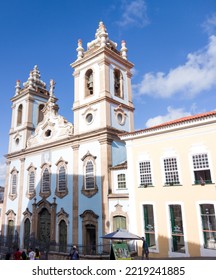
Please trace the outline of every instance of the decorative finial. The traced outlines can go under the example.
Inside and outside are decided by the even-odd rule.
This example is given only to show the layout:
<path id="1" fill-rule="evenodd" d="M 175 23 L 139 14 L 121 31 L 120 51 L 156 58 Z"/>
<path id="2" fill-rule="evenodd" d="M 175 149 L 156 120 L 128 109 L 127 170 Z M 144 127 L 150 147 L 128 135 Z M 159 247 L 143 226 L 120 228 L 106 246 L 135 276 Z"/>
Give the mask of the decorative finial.
<path id="1" fill-rule="evenodd" d="M 80 38 L 78 41 L 78 46 L 76 50 L 78 54 L 77 53 L 77 58 L 78 60 L 82 58 L 83 58 L 84 54 L 84 48 L 82 46 L 82 41 Z"/>
<path id="2" fill-rule="evenodd" d="M 20 80 L 17 80 L 16 82 L 15 91 L 15 95 L 18 95 L 19 94 L 21 89 L 20 84 Z"/>
<path id="3" fill-rule="evenodd" d="M 51 79 L 50 82 L 50 92 L 49 90 L 50 96 L 54 96 L 55 83 L 53 79 Z"/>
<path id="4" fill-rule="evenodd" d="M 30 73 L 28 80 L 29 82 L 29 88 L 32 89 L 34 88 L 34 82 L 33 73 L 31 70 Z"/>
<path id="5" fill-rule="evenodd" d="M 128 49 L 126 47 L 126 42 L 123 40 L 122 39 L 121 46 L 121 51 L 120 49 L 122 57 L 127 60 L 127 53 Z"/>

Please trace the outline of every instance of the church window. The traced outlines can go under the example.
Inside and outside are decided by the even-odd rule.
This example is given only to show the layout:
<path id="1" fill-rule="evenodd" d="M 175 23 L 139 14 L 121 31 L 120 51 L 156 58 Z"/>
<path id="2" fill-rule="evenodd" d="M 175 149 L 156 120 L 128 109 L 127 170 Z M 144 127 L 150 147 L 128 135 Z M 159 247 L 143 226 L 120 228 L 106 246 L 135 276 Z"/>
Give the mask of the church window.
<path id="1" fill-rule="evenodd" d="M 29 174 L 29 193 L 33 193 L 34 192 L 35 182 L 35 172 L 33 171 L 32 170 Z"/>
<path id="2" fill-rule="evenodd" d="M 113 231 L 115 231 L 119 229 L 126 229 L 126 217 L 119 215 L 118 216 L 114 216 L 113 219 Z"/>
<path id="3" fill-rule="evenodd" d="M 63 190 L 63 193 L 66 189 L 66 175 L 65 168 L 66 167 L 62 166 L 59 168 L 58 179 L 58 189 L 61 193 Z"/>
<path id="4" fill-rule="evenodd" d="M 19 145 L 20 139 L 18 138 L 17 137 L 15 141 L 16 145 Z"/>
<path id="5" fill-rule="evenodd" d="M 67 179 L 67 164 L 68 162 L 63 160 L 63 158 L 61 157 L 56 164 L 57 168 L 56 175 L 56 184 L 55 195 L 60 198 L 62 198 L 68 194 Z"/>
<path id="6" fill-rule="evenodd" d="M 27 170 L 28 172 L 28 187 L 26 195 L 28 199 L 32 199 L 35 195 L 36 194 L 35 187 L 35 181 L 36 173 L 36 169 L 33 165 L 32 163 L 31 163 Z"/>
<path id="7" fill-rule="evenodd" d="M 120 125 L 124 125 L 125 124 L 127 115 L 124 109 L 123 109 L 121 104 L 116 108 L 114 109 L 115 115 L 117 121 Z"/>
<path id="8" fill-rule="evenodd" d="M 17 174 L 13 174 L 12 176 L 12 180 L 11 193 L 13 195 L 15 195 L 17 191 Z"/>
<path id="9" fill-rule="evenodd" d="M 42 181 L 42 192 L 49 192 L 50 190 L 50 174 L 48 168 L 46 168 L 43 170 Z"/>
<path id="10" fill-rule="evenodd" d="M 38 123 L 42 121 L 44 116 L 42 111 L 44 107 L 44 104 L 40 104 L 38 107 Z"/>
<path id="11" fill-rule="evenodd" d="M 90 113 L 89 112 L 86 116 L 86 120 L 89 125 L 93 120 L 93 115 Z"/>
<path id="12" fill-rule="evenodd" d="M 88 161 L 86 165 L 85 181 L 85 185 L 86 189 L 90 189 L 94 188 L 94 166 L 92 162 L 93 161 Z"/>
<path id="13" fill-rule="evenodd" d="M 120 70 L 119 69 L 115 69 L 114 72 L 114 95 L 121 98 L 125 97 L 123 95 L 123 76 Z"/>
<path id="14" fill-rule="evenodd" d="M 47 131 L 46 129 L 45 135 L 46 137 L 50 137 L 52 132 L 49 128 Z"/>
<path id="15" fill-rule="evenodd" d="M 88 96 L 93 95 L 94 92 L 93 81 L 94 83 L 93 78 L 93 73 L 92 69 L 90 69 L 86 72 L 85 77 L 85 96 Z"/>
<path id="16" fill-rule="evenodd" d="M 17 126 L 21 125 L 22 123 L 22 118 L 23 110 L 23 106 L 21 103 L 18 108 L 17 115 Z"/>
<path id="17" fill-rule="evenodd" d="M 96 160 L 95 162 L 96 157 L 87 152 L 87 154 L 82 158 L 83 162 L 83 174 L 84 174 L 83 178 L 83 182 L 82 193 L 87 196 L 90 197 L 94 195 L 98 192 L 98 188 L 96 184 L 95 176 L 96 172 Z"/>
<path id="18" fill-rule="evenodd" d="M 17 192 L 18 176 L 18 172 L 14 167 L 13 170 L 11 171 L 11 175 L 10 190 L 9 197 L 12 201 L 13 200 L 17 197 Z"/>
<path id="19" fill-rule="evenodd" d="M 14 220 L 10 220 L 8 221 L 7 232 L 7 236 L 9 239 L 10 240 L 11 238 L 11 242 L 12 241 L 14 233 Z"/>

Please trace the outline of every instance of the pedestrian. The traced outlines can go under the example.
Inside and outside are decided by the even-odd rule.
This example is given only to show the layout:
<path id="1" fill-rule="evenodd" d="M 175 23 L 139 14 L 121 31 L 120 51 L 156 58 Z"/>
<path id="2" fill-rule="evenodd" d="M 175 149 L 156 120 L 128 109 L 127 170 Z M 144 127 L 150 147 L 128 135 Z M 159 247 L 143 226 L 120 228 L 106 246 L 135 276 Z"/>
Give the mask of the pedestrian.
<path id="1" fill-rule="evenodd" d="M 22 254 L 19 249 L 20 248 L 17 248 L 15 253 L 14 254 L 14 260 L 22 260 Z"/>
<path id="2" fill-rule="evenodd" d="M 149 257 L 149 250 L 148 245 L 144 237 L 142 237 L 143 242 L 142 247 L 142 259 L 144 259 L 144 256 L 148 261 Z"/>
<path id="3" fill-rule="evenodd" d="M 69 254 L 70 259 L 73 260 L 79 260 L 79 253 L 76 247 L 77 246 L 73 246 L 72 252 Z"/>
<path id="4" fill-rule="evenodd" d="M 11 253 L 9 252 L 7 252 L 5 256 L 5 260 L 11 260 Z"/>
<path id="5" fill-rule="evenodd" d="M 34 248 L 30 248 L 30 251 L 28 255 L 30 261 L 31 260 L 35 260 L 35 253 L 33 249 Z"/>
<path id="6" fill-rule="evenodd" d="M 40 252 L 38 248 L 36 248 L 35 251 L 35 260 L 40 260 Z"/>
<path id="7" fill-rule="evenodd" d="M 27 260 L 27 254 L 25 248 L 22 252 L 21 256 L 22 258 L 22 260 Z"/>

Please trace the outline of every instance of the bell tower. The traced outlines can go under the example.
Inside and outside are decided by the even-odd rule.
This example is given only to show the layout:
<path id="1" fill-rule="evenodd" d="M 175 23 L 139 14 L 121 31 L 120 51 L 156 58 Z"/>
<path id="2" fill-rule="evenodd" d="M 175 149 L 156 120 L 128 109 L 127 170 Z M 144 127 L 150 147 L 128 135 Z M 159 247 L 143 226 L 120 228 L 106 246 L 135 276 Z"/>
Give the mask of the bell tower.
<path id="1" fill-rule="evenodd" d="M 95 39 L 87 44 L 87 50 L 85 51 L 82 45 L 82 40 L 78 40 L 77 55 L 77 60 L 70 65 L 74 70 L 74 101 L 73 105 L 74 117 L 74 134 L 80 134 L 106 128 L 113 129 L 119 131 L 126 131 L 130 132 L 134 130 L 134 107 L 132 102 L 131 83 L 131 71 L 133 64 L 127 60 L 127 50 L 125 41 L 121 41 L 121 49 L 117 51 L 117 43 L 116 43 L 109 39 L 106 27 L 104 26 L 103 22 L 100 22 L 95 34 Z"/>
<path id="2" fill-rule="evenodd" d="M 16 83 L 15 90 L 15 94 L 13 98 L 11 98 L 12 106 L 12 113 L 11 126 L 9 136 L 9 144 L 8 153 L 18 152 L 26 148 L 28 138 L 32 135 L 37 125 L 43 118 L 43 114 L 42 110 L 44 106 L 49 98 L 49 93 L 46 89 L 46 85 L 40 78 L 40 73 L 36 64 L 30 74 L 28 80 L 23 84 L 23 88 L 21 88 L 21 84 L 19 80 Z"/>

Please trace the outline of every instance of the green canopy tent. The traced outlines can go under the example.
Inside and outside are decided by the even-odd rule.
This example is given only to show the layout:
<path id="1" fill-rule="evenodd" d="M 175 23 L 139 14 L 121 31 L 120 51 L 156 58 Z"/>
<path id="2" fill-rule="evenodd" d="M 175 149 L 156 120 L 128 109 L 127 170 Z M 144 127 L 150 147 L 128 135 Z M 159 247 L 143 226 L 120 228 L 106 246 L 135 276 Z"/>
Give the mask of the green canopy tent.
<path id="1" fill-rule="evenodd" d="M 121 259 L 131 259 L 130 253 L 129 251 L 128 244 L 125 242 L 122 241 L 135 240 L 141 240 L 142 238 L 124 229 L 119 229 L 115 231 L 102 236 L 101 238 L 106 239 L 108 239 L 116 241 L 120 241 L 122 242 L 117 242 L 112 244 L 111 246 L 110 259 L 120 260 Z"/>

